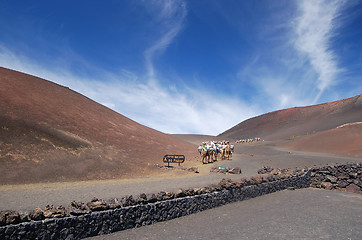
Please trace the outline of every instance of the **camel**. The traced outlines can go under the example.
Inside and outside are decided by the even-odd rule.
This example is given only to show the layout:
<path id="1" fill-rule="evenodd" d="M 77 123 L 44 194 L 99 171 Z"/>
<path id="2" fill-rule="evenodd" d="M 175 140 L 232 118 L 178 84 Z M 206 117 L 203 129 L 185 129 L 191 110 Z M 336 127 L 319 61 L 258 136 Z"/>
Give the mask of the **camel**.
<path id="1" fill-rule="evenodd" d="M 210 158 L 210 151 L 208 149 L 204 148 L 202 149 L 200 155 L 201 153 L 201 160 L 203 164 L 205 164 L 209 162 Z M 206 158 L 207 162 L 204 161 Z"/>
<path id="2" fill-rule="evenodd" d="M 212 149 L 210 149 L 211 153 L 210 152 L 210 156 L 213 162 L 217 161 L 218 149 L 216 148 Z"/>
<path id="3" fill-rule="evenodd" d="M 201 152 L 201 160 L 203 164 L 210 163 L 211 163 L 217 160 L 217 157 L 215 153 L 212 149 L 209 149 L 203 148 Z M 208 161 L 206 162 L 205 163 L 205 158 Z"/>
<path id="4" fill-rule="evenodd" d="M 225 159 L 230 160 L 230 157 L 231 151 L 228 145 L 223 149 L 221 151 L 221 160 Z"/>

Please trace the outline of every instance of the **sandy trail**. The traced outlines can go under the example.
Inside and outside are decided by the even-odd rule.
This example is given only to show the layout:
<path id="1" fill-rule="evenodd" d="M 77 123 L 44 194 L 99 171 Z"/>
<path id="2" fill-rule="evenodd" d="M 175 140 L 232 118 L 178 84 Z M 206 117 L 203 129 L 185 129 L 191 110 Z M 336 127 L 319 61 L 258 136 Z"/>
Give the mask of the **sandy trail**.
<path id="1" fill-rule="evenodd" d="M 217 183 L 224 178 L 229 178 L 237 180 L 243 177 L 249 177 L 257 175 L 257 170 L 264 166 L 271 166 L 275 168 L 285 168 L 308 167 L 333 163 L 360 162 L 362 159 L 336 156 L 325 154 L 298 152 L 285 149 L 277 148 L 270 142 L 260 142 L 248 144 L 237 144 L 231 161 L 218 161 L 212 164 L 202 165 L 201 163 L 194 165 L 199 168 L 200 173 L 198 174 L 185 171 L 176 167 L 172 169 L 164 170 L 163 174 L 158 177 L 147 177 L 136 179 L 74 182 L 56 183 L 31 184 L 23 185 L 8 185 L 0 186 L 0 210 L 13 209 L 20 211 L 29 211 L 37 207 L 43 208 L 48 204 L 68 206 L 73 200 L 77 201 L 88 202 L 94 197 L 105 199 L 118 198 L 128 195 L 137 195 L 141 193 L 156 193 L 162 191 L 174 191 L 180 188 L 201 187 Z M 242 175 L 237 175 L 214 173 L 210 173 L 210 168 L 215 166 L 238 167 L 242 168 Z"/>

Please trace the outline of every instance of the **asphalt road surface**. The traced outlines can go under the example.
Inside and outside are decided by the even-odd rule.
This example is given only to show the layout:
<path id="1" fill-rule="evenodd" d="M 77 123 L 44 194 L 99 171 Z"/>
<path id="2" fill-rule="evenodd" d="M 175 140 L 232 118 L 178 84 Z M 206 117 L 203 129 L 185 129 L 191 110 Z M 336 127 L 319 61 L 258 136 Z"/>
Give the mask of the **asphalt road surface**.
<path id="1" fill-rule="evenodd" d="M 140 239 L 230 239 L 280 239 L 349 239 L 362 240 L 362 195 L 308 188 L 292 191 L 286 190 L 244 201 L 231 204 L 173 220 L 139 228 L 118 232 L 112 234 L 90 238 L 91 240 Z"/>

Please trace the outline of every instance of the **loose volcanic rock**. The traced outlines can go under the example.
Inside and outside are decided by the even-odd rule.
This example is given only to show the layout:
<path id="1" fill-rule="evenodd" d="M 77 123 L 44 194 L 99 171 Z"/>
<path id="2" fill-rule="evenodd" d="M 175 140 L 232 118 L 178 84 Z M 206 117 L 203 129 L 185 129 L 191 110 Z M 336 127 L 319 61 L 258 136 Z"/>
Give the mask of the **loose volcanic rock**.
<path id="1" fill-rule="evenodd" d="M 321 185 L 324 189 L 331 190 L 333 188 L 333 184 L 330 182 L 322 182 Z"/>
<path id="2" fill-rule="evenodd" d="M 69 214 L 67 210 L 62 206 L 59 206 L 55 207 L 52 205 L 47 205 L 43 212 L 45 218 L 61 218 L 69 216 Z"/>
<path id="3" fill-rule="evenodd" d="M 149 203 L 153 203 L 157 201 L 157 196 L 154 194 L 147 194 L 146 197 L 146 201 Z"/>
<path id="4" fill-rule="evenodd" d="M 354 193 L 362 193 L 361 175 L 362 167 L 360 163 L 355 164 L 336 165 L 314 168 L 312 174 L 311 185 L 312 187 L 329 189 L 334 190 L 346 191 Z"/>
<path id="5" fill-rule="evenodd" d="M 36 220 L 34 221 L 43 220 L 45 218 L 43 210 L 40 208 L 35 208 L 34 210 L 29 213 L 29 216 L 31 220 Z"/>
<path id="6" fill-rule="evenodd" d="M 79 202 L 73 201 L 69 207 L 68 208 L 69 213 L 76 216 L 86 214 L 90 212 L 90 211 L 86 204 Z"/>
<path id="7" fill-rule="evenodd" d="M 7 210 L 5 211 L 1 211 L 0 214 L 0 226 L 11 224 L 13 224 L 20 223 L 21 221 L 20 215 L 17 211 L 11 210 Z"/>
<path id="8" fill-rule="evenodd" d="M 174 199 L 176 196 L 176 194 L 172 192 L 166 192 L 165 200 L 167 200 Z"/>
<path id="9" fill-rule="evenodd" d="M 187 196 L 186 195 L 184 190 L 182 189 L 178 189 L 175 193 L 176 198 L 179 198 Z"/>
<path id="10" fill-rule="evenodd" d="M 228 173 L 235 174 L 241 174 L 241 169 L 238 167 L 234 168 L 230 168 L 232 169 L 228 170 Z"/>
<path id="11" fill-rule="evenodd" d="M 350 184 L 346 189 L 346 192 L 353 193 L 361 193 L 360 187 L 358 187 L 358 186 L 354 184 Z"/>
<path id="12" fill-rule="evenodd" d="M 330 181 L 332 183 L 337 183 L 337 179 L 338 180 L 336 177 L 332 176 L 326 176 L 326 179 Z"/>
<path id="13" fill-rule="evenodd" d="M 221 173 L 227 174 L 225 173 L 232 174 L 241 174 L 241 169 L 238 167 L 234 168 L 226 167 L 212 167 L 210 170 L 210 172 Z"/>
<path id="14" fill-rule="evenodd" d="M 264 167 L 258 170 L 258 174 L 264 174 L 269 173 L 273 170 L 275 169 L 269 166 L 264 166 Z"/>
<path id="15" fill-rule="evenodd" d="M 122 203 L 121 200 L 120 200 L 117 198 L 113 198 L 108 200 L 107 199 L 106 203 L 109 208 L 110 209 L 114 209 L 122 207 Z"/>
<path id="16" fill-rule="evenodd" d="M 166 192 L 162 191 L 158 193 L 157 192 L 156 199 L 157 197 L 157 201 L 161 201 L 165 200 L 166 196 Z"/>
<path id="17" fill-rule="evenodd" d="M 93 199 L 92 200 L 92 201 L 87 203 L 88 208 L 92 211 L 98 211 L 107 210 L 108 208 L 108 207 L 105 201 L 100 199 L 95 198 Z"/>

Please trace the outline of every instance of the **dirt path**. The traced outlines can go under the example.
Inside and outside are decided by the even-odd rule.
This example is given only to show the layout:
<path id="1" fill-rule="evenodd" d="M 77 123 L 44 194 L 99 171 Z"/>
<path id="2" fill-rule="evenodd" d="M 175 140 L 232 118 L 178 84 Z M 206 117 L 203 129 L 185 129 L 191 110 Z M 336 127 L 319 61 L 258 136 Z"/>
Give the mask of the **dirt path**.
<path id="1" fill-rule="evenodd" d="M 72 200 L 86 202 L 88 202 L 94 197 L 105 199 L 118 198 L 128 195 L 137 195 L 141 193 L 156 193 L 162 191 L 174 191 L 180 188 L 201 187 L 214 183 L 218 183 L 222 178 L 229 178 L 237 180 L 243 177 L 248 177 L 257 175 L 257 170 L 266 165 L 276 168 L 280 168 L 311 167 L 315 165 L 324 165 L 330 163 L 361 162 L 361 159 L 344 157 L 339 157 L 323 154 L 308 153 L 284 150 L 275 148 L 273 144 L 267 142 L 241 145 L 237 145 L 231 161 L 218 161 L 212 164 L 203 165 L 199 162 L 199 174 L 180 170 L 177 168 L 166 170 L 164 175 L 159 177 L 146 177 L 138 179 L 76 182 L 38 184 L 20 185 L 11 185 L 0 186 L 0 210 L 13 209 L 20 211 L 29 211 L 37 207 L 43 208 L 48 204 L 68 206 Z M 209 169 L 214 166 L 239 167 L 243 170 L 241 175 L 210 173 Z"/>

